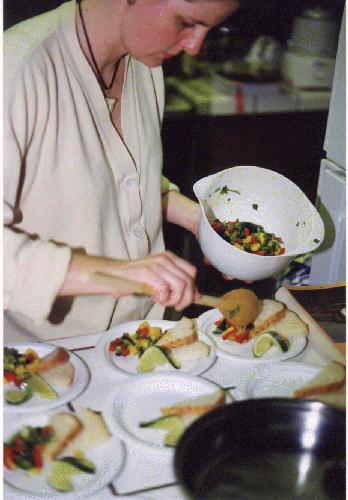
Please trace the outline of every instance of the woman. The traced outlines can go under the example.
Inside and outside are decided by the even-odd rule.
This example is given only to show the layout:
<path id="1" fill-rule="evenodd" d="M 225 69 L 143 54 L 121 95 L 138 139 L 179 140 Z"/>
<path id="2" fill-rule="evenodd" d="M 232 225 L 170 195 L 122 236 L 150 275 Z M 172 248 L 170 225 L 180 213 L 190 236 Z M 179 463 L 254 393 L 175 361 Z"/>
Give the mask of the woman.
<path id="1" fill-rule="evenodd" d="M 162 213 L 167 220 L 180 225 L 195 234 L 198 220 L 198 205 L 180 194 L 175 186 L 161 176 L 162 157 L 160 131 L 164 105 L 163 77 L 160 66 L 164 60 L 185 51 L 191 55 L 198 54 L 208 30 L 237 9 L 237 0 L 136 0 L 131 3 L 126 0 L 71 0 L 54 10 L 13 27 L 4 34 L 4 161 L 5 220 L 4 241 L 5 270 L 4 277 L 4 305 L 9 317 L 37 338 L 48 339 L 105 330 L 114 324 L 133 319 L 160 317 L 165 306 L 173 306 L 180 310 L 190 304 L 198 294 L 194 282 L 196 269 L 190 264 L 164 249 L 162 231 Z M 145 282 L 155 289 L 155 297 L 125 296 L 121 291 L 95 281 L 95 272 Z"/>

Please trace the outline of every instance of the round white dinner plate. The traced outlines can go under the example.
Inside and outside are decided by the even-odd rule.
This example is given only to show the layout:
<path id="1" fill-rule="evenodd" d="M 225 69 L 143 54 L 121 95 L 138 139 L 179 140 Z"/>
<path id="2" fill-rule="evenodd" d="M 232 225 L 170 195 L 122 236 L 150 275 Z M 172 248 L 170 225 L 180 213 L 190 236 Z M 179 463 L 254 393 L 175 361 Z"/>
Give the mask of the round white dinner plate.
<path id="1" fill-rule="evenodd" d="M 92 461 L 96 468 L 95 474 L 82 473 L 71 476 L 74 487 L 73 492 L 62 493 L 57 491 L 47 483 L 45 478 L 48 472 L 50 464 L 46 464 L 39 475 L 30 475 L 25 470 L 17 469 L 12 471 L 4 468 L 4 481 L 9 490 L 15 493 L 22 494 L 22 498 L 37 498 L 41 497 L 57 499 L 62 498 L 69 500 L 82 500 L 87 496 L 94 495 L 112 481 L 120 471 L 123 465 L 125 457 L 125 451 L 124 446 L 120 440 L 114 434 L 110 439 L 94 448 L 87 451 L 85 456 Z M 16 432 L 26 425 L 35 426 L 44 426 L 48 424 L 50 415 L 42 415 L 33 415 L 16 419 L 12 422 L 6 422 L 4 434 L 4 442 L 8 439 Z M 55 412 L 50 411 L 51 415 Z"/>
<path id="2" fill-rule="evenodd" d="M 274 397 L 282 397 L 289 398 L 293 397 L 293 392 L 311 380 L 322 368 L 321 366 L 296 362 L 286 362 L 264 366 L 255 372 L 252 379 L 250 379 L 244 384 L 231 392 L 233 396 L 236 400 L 252 399 Z"/>
<path id="3" fill-rule="evenodd" d="M 109 352 L 108 348 L 111 341 L 118 337 L 121 337 L 123 333 L 133 334 L 144 320 L 138 320 L 120 324 L 101 335 L 95 347 L 97 354 L 108 366 L 117 370 L 125 375 L 134 375 L 138 374 L 137 368 L 139 360 L 138 356 L 131 355 L 126 357 L 120 356 L 116 356 L 115 353 Z M 210 352 L 208 356 L 198 360 L 183 363 L 180 369 L 174 368 L 170 363 L 156 367 L 155 372 L 180 372 L 189 373 L 193 375 L 198 375 L 203 373 L 213 364 L 216 358 L 216 351 L 214 342 L 207 336 L 198 331 L 198 338 L 210 346 Z M 148 320 L 149 326 L 159 327 L 164 331 L 174 327 L 177 322 L 164 320 Z"/>
<path id="4" fill-rule="evenodd" d="M 117 434 L 121 433 L 126 440 L 136 442 L 150 447 L 154 450 L 163 451 L 167 453 L 173 453 L 173 448 L 165 447 L 163 440 L 166 432 L 160 429 L 141 428 L 139 423 L 152 421 L 162 416 L 161 411 L 162 407 L 175 405 L 185 400 L 216 392 L 220 387 L 214 383 L 203 378 L 181 373 L 155 373 L 139 375 L 126 380 L 119 391 L 115 394 L 111 409 L 111 413 L 108 423 L 113 433 Z"/>
<path id="5" fill-rule="evenodd" d="M 57 399 L 51 400 L 45 399 L 35 392 L 30 399 L 22 404 L 14 405 L 8 404 L 5 399 L 6 391 L 17 387 L 11 383 L 4 386 L 4 408 L 5 412 L 17 413 L 21 412 L 25 413 L 42 412 L 62 405 L 74 399 L 84 391 L 90 379 L 90 373 L 86 364 L 76 354 L 69 352 L 70 357 L 69 360 L 74 367 L 74 376 L 72 385 L 67 388 L 52 384 L 53 389 L 58 393 Z M 43 343 L 37 343 L 25 343 L 27 344 L 15 343 L 7 344 L 6 347 L 17 349 L 20 353 L 30 348 L 36 352 L 41 359 L 58 347 L 56 345 Z"/>
<path id="6" fill-rule="evenodd" d="M 214 334 L 213 332 L 216 327 L 215 322 L 223 317 L 221 313 L 218 309 L 212 309 L 205 312 L 196 319 L 198 329 L 212 339 L 216 346 L 218 356 L 236 357 L 242 360 L 253 361 L 256 363 L 266 363 L 282 361 L 296 356 L 302 352 L 307 345 L 308 340 L 306 336 L 290 339 L 290 349 L 286 352 L 281 352 L 274 346 L 261 357 L 255 357 L 253 354 L 253 345 L 256 339 L 252 339 L 244 344 L 240 344 L 234 341 L 224 340 L 221 334 Z"/>

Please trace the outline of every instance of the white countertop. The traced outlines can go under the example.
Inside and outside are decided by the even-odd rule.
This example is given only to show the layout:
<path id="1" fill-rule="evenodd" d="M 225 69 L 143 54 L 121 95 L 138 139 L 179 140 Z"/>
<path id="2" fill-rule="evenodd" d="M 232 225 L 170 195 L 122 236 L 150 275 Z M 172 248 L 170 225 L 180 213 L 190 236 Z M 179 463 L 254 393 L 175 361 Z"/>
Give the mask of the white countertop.
<path id="1" fill-rule="evenodd" d="M 160 450 L 148 448 L 131 440 L 122 439 L 126 449 L 126 456 L 124 465 L 112 484 L 96 494 L 98 500 L 105 500 L 113 498 L 168 500 L 187 500 L 188 498 L 177 483 L 173 468 L 173 459 L 174 453 L 164 453 Z M 67 338 L 53 342 L 70 350 L 80 357 L 88 365 L 91 375 L 90 383 L 85 391 L 71 403 L 70 409 L 75 409 L 87 407 L 110 414 L 108 409 L 114 399 L 118 389 L 128 377 L 123 375 L 106 364 L 96 353 L 95 345 L 101 334 L 93 334 L 84 336 Z M 332 359 L 343 362 L 344 357 L 317 324 L 299 304 L 287 290 L 281 288 L 277 293 L 276 298 L 287 304 L 289 308 L 298 313 L 309 326 L 309 342 L 307 347 L 304 351 L 290 361 L 309 363 L 324 366 Z M 256 363 L 235 359 L 231 360 L 224 357 L 217 357 L 215 363 L 201 376 L 224 387 L 239 385 L 246 375 L 251 376 Z M 24 498 L 14 493 L 5 483 L 4 492 L 4 499 Z M 6 427 L 6 414 L 4 414 L 4 422 Z M 58 407 L 58 411 L 68 407 Z M 229 393 L 233 396 L 233 391 Z"/>

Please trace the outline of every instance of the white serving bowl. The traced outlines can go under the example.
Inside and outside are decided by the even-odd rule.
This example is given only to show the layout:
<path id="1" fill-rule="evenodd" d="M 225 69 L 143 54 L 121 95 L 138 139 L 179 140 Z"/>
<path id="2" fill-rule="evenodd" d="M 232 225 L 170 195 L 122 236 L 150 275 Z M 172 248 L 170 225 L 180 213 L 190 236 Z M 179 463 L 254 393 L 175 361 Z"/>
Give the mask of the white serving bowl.
<path id="1" fill-rule="evenodd" d="M 296 256 L 316 249 L 321 243 L 324 237 L 324 224 L 316 209 L 299 187 L 282 175 L 271 170 L 255 166 L 236 166 L 201 179 L 194 184 L 193 189 L 201 207 L 198 238 L 202 251 L 213 266 L 221 272 L 242 280 L 261 280 L 275 275 L 285 268 Z M 285 254 L 277 256 L 262 256 L 246 252 L 235 247 L 221 238 L 210 225 L 214 220 L 229 221 L 238 219 L 242 222 L 251 222 L 262 226 L 265 230 L 283 239 Z M 225 186 L 231 191 L 221 195 L 220 189 Z"/>

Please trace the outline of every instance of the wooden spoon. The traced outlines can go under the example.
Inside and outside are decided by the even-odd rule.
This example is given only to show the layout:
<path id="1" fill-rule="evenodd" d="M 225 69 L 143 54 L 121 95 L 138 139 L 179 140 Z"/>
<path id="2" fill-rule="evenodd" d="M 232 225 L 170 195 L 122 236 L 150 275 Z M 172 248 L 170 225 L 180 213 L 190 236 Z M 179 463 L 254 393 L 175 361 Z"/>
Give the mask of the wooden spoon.
<path id="1" fill-rule="evenodd" d="M 109 286 L 125 293 L 147 295 L 153 296 L 155 294 L 155 290 L 147 284 L 98 272 L 91 275 L 91 280 L 97 284 Z M 235 300 L 238 297 L 237 290 L 233 290 L 220 297 L 216 297 L 204 294 L 194 301 L 195 304 L 219 309 L 226 318 L 233 321 L 233 316 L 240 312 L 240 307 L 239 302 Z M 244 321 L 239 321 L 238 323 L 241 327 L 253 322 L 259 311 L 259 305 L 256 295 L 250 290 L 246 289 L 242 289 L 244 295 L 251 299 L 253 307 L 248 308 L 247 316 Z"/>

